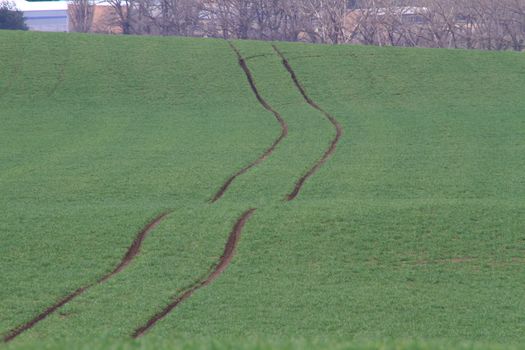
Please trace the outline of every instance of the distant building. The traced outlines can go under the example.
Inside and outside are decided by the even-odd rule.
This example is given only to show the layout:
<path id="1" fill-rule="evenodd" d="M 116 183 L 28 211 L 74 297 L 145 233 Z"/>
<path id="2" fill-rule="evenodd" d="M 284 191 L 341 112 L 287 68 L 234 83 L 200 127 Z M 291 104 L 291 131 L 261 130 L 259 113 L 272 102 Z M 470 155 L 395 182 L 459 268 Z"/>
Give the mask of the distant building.
<path id="1" fill-rule="evenodd" d="M 36 1 L 14 0 L 17 9 L 23 12 L 26 24 L 30 30 L 36 31 L 57 32 L 69 32 L 69 21 L 67 7 L 67 2 L 63 1 Z"/>
<path id="2" fill-rule="evenodd" d="M 67 10 L 47 10 L 45 11 L 23 11 L 24 15 L 25 21 L 29 29 L 35 31 L 58 32 L 68 32 L 68 17 Z"/>

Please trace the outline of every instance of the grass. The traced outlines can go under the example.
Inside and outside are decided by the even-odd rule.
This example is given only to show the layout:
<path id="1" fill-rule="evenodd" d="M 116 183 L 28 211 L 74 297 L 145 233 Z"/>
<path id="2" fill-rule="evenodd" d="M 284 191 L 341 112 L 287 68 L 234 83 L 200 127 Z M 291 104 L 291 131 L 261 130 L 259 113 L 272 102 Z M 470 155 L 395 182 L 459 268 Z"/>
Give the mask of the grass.
<path id="1" fill-rule="evenodd" d="M 48 341 L 39 344 L 39 349 L 49 350 L 74 349 L 107 349 L 118 350 L 153 349 L 175 349 L 202 350 L 206 349 L 223 350 L 229 349 L 238 350 L 264 350 L 268 349 L 283 350 L 307 350 L 322 349 L 345 350 L 442 350 L 456 349 L 461 350 L 511 350 L 520 349 L 519 346 L 471 342 L 465 341 L 435 340 L 431 341 L 402 339 L 394 340 L 379 340 L 371 341 L 357 340 L 353 341 L 321 338 L 285 338 L 245 337 L 240 342 L 238 338 L 196 337 L 187 338 L 181 337 L 166 339 L 148 337 L 138 341 L 122 340 L 118 342 L 105 339 L 93 339 L 84 343 L 76 342 L 72 340 L 64 341 Z M 15 348 L 20 349 L 34 349 L 34 343 L 20 343 Z"/>
<path id="2" fill-rule="evenodd" d="M 522 93 L 525 82 L 525 61 L 522 54 L 462 51 L 310 45 L 278 43 L 312 98 L 339 120 L 346 132 L 335 154 L 305 186 L 295 202 L 282 202 L 296 180 L 326 149 L 334 131 L 318 112 L 306 105 L 268 42 L 235 42 L 244 56 L 258 56 L 247 61 L 261 93 L 286 119 L 291 133 L 268 160 L 237 180 L 217 205 L 206 203 L 229 175 L 257 157 L 279 135 L 278 123 L 257 103 L 227 42 L 217 40 L 0 32 L 0 267 L 0 333 L 26 321 L 63 295 L 95 280 L 115 266 L 141 227 L 159 212 L 170 209 L 174 212 L 146 240 L 139 257 L 123 272 L 106 283 L 94 287 L 15 340 L 9 348 L 56 347 L 147 348 L 275 348 L 498 349 L 525 342 L 525 224 L 525 101 Z M 219 257 L 233 222 L 248 207 L 259 208 L 246 226 L 233 263 L 212 285 L 197 292 L 138 342 L 128 340 L 129 334 L 203 273 Z"/>

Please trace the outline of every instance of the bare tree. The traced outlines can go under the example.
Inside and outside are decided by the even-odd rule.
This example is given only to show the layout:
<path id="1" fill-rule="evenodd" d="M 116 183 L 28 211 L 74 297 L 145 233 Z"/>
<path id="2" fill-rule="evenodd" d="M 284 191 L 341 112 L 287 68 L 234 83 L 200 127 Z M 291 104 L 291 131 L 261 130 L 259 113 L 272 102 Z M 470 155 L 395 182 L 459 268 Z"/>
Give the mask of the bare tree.
<path id="1" fill-rule="evenodd" d="M 350 34 L 350 39 L 366 45 L 381 45 L 381 41 L 379 37 L 380 32 L 378 22 L 379 24 L 378 8 L 374 6 L 366 6 L 352 10 L 347 16 L 345 25 Z"/>
<path id="2" fill-rule="evenodd" d="M 213 22 L 216 32 L 213 36 L 219 36 L 226 39 L 231 38 L 248 39 L 250 32 L 253 27 L 256 16 L 256 0 L 207 0 L 204 5 L 205 10 L 209 15 L 209 21 Z"/>
<path id="3" fill-rule="evenodd" d="M 347 37 L 354 42 L 377 45 L 439 47 L 446 48 L 472 48 L 492 50 L 523 50 L 525 38 L 525 0 L 428 0 L 412 1 L 390 0 L 362 0 L 353 2 L 361 6 L 351 8 L 347 16 Z"/>
<path id="4" fill-rule="evenodd" d="M 303 0 L 303 16 L 313 22 L 315 26 L 315 31 L 319 40 L 324 43 L 329 43 L 338 44 L 346 42 L 346 33 L 345 22 L 347 14 L 346 4 L 346 0 Z"/>
<path id="5" fill-rule="evenodd" d="M 123 34 L 149 34 L 222 37 L 226 38 L 323 42 L 333 44 L 354 43 L 384 46 L 413 46 L 499 50 L 523 50 L 525 39 L 525 0 L 107 0 L 112 9 L 111 14 Z M 93 15 L 91 0 L 72 0 L 75 6 L 71 6 L 71 18 L 77 31 L 89 31 Z"/>
<path id="6" fill-rule="evenodd" d="M 308 19 L 304 12 L 304 1 L 300 0 L 254 0 L 254 7 L 255 16 L 250 37 L 255 39 L 270 40 L 279 40 L 296 41 L 303 37 L 308 37 L 315 36 L 315 29 L 312 21 Z"/>
<path id="7" fill-rule="evenodd" d="M 91 31 L 93 20 L 95 5 L 93 0 L 71 0 L 71 1 L 68 7 L 68 13 L 72 28 L 70 29 L 77 32 L 83 32 L 85 33 Z"/>
<path id="8" fill-rule="evenodd" d="M 141 34 L 141 31 L 135 31 L 134 23 L 136 20 L 136 16 L 135 9 L 137 8 L 138 2 L 137 0 L 106 0 L 109 5 L 112 9 L 115 15 L 115 24 L 121 28 L 122 34 Z"/>
<path id="9" fill-rule="evenodd" d="M 150 6 L 144 6 L 142 13 L 154 23 L 161 35 L 174 35 L 191 36 L 195 35 L 200 24 L 200 14 L 203 9 L 203 5 L 201 1 L 193 0 L 161 0 L 157 2 L 150 0 L 141 0 Z"/>

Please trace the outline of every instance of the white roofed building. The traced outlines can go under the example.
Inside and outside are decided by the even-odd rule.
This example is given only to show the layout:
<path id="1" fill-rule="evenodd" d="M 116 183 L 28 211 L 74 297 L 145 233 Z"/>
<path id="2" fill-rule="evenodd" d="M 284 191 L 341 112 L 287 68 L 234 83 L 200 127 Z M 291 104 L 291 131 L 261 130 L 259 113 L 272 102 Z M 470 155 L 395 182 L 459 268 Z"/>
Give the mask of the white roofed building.
<path id="1" fill-rule="evenodd" d="M 12 0 L 14 3 L 17 9 L 23 12 L 26 24 L 30 30 L 37 31 L 60 32 L 65 32 L 69 31 L 68 4 L 66 1 L 36 1 L 16 0 Z"/>

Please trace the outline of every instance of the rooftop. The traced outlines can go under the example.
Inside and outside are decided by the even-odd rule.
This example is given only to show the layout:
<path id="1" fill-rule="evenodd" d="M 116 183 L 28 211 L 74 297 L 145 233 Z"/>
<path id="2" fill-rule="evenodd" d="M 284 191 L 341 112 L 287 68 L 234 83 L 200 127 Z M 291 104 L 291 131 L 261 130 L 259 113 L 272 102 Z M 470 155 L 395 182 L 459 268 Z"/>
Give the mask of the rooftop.
<path id="1" fill-rule="evenodd" d="M 48 11 L 63 10 L 67 10 L 68 2 L 66 1 L 34 1 L 16 0 L 12 0 L 20 11 L 26 12 L 27 11 Z"/>

